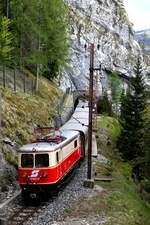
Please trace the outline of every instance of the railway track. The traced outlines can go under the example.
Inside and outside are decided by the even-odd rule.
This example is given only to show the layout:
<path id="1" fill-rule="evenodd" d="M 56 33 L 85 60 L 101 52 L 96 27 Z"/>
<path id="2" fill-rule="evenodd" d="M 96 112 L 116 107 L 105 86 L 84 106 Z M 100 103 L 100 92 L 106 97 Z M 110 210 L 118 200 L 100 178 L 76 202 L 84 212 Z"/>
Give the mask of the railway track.
<path id="1" fill-rule="evenodd" d="M 7 206 L 6 210 L 7 214 L 7 220 L 5 224 L 8 225 L 51 225 L 55 224 L 54 222 L 58 220 L 63 220 L 63 216 L 65 208 L 67 208 L 76 200 L 80 199 L 81 196 L 90 195 L 88 194 L 92 191 L 83 187 L 83 182 L 86 176 L 87 172 L 87 164 L 85 160 L 81 165 L 81 167 L 74 171 L 77 173 L 71 174 L 71 179 L 67 178 L 66 181 L 56 190 L 52 191 L 48 199 L 40 203 L 37 202 L 37 204 L 33 202 L 26 204 L 24 202 L 20 196 Z"/>
<path id="2" fill-rule="evenodd" d="M 20 208 L 15 209 L 13 215 L 7 220 L 7 224 L 10 225 L 21 225 L 23 224 L 32 218 L 33 215 L 37 212 L 38 212 L 39 207 L 27 207 L 29 208 L 24 207 L 20 207 Z"/>
<path id="3" fill-rule="evenodd" d="M 53 203 L 65 188 L 69 182 L 74 176 L 76 172 L 76 170 L 73 170 L 63 181 L 58 187 L 57 189 L 53 190 L 51 190 L 51 194 L 44 200 L 46 201 L 37 201 L 39 200 L 28 202 L 24 202 L 21 197 L 13 203 L 13 206 L 11 206 L 11 210 L 8 214 L 7 223 L 5 224 L 10 225 L 26 225 L 26 224 L 31 222 L 32 223 L 33 218 L 37 215 L 41 213 L 45 210 L 48 205 Z"/>
<path id="4" fill-rule="evenodd" d="M 17 201 L 11 206 L 11 210 L 8 212 L 7 223 L 5 224 L 10 225 L 24 225 L 33 221 L 31 220 L 37 215 L 41 213 L 42 213 L 42 211 L 46 209 L 47 205 L 54 201 L 57 197 L 57 193 L 58 194 L 55 190 L 55 192 L 53 192 L 47 201 L 40 202 L 36 201 L 37 202 L 32 202 L 24 203 L 22 199 L 21 198 Z"/>

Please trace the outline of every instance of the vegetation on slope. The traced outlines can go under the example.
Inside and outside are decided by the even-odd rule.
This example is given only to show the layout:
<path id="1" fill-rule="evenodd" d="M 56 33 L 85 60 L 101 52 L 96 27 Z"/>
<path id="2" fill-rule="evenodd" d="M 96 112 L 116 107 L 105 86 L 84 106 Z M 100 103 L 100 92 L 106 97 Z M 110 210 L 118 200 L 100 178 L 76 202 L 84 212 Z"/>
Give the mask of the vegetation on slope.
<path id="1" fill-rule="evenodd" d="M 104 182 L 96 181 L 95 185 L 96 184 L 102 186 L 103 190 L 97 194 L 92 195 L 87 198 L 82 198 L 77 202 L 73 204 L 71 208 L 65 208 L 65 216 L 73 217 L 77 218 L 93 216 L 105 216 L 109 220 L 104 224 L 111 225 L 138 225 L 148 225 L 150 220 L 150 208 L 148 204 L 142 199 L 138 191 L 138 188 L 132 179 L 132 170 L 131 166 L 127 163 L 122 161 L 121 157 L 117 149 L 115 143 L 117 139 L 121 129 L 119 122 L 114 118 L 103 116 L 98 118 L 97 124 L 98 126 L 98 131 L 97 136 L 99 153 L 105 156 L 108 160 L 107 164 L 105 165 L 98 162 L 96 166 L 100 166 L 100 170 L 97 170 L 98 173 L 97 176 L 112 176 L 113 181 L 108 183 Z"/>
<path id="2" fill-rule="evenodd" d="M 150 181 L 149 177 L 150 173 L 150 162 L 149 139 L 150 131 L 149 122 L 150 118 L 145 108 L 149 109 L 147 102 L 149 101 L 148 96 L 148 92 L 145 87 L 142 65 L 139 58 L 135 67 L 134 73 L 135 75 L 130 82 L 132 86 L 132 91 L 130 88 L 127 92 L 127 94 L 122 96 L 121 107 L 121 117 L 122 131 L 118 141 L 118 147 L 123 156 L 124 160 L 128 161 L 132 166 L 133 175 L 138 182 L 141 183 L 141 192 L 145 192 L 149 193 L 149 201 L 150 199 L 150 185 L 149 187 Z M 144 183 L 147 183 L 145 187 L 144 188 Z"/>
<path id="3" fill-rule="evenodd" d="M 2 94 L 2 98 L 4 102 L 3 104 L 2 119 L 2 129 L 1 129 L 3 136 L 7 136 L 13 141 L 14 141 L 18 144 L 24 143 L 30 140 L 33 129 L 35 127 L 38 125 L 43 126 L 48 126 L 52 124 L 52 120 L 55 115 L 56 106 L 58 101 L 59 93 L 58 89 L 54 85 L 54 84 L 42 79 L 40 82 L 40 87 L 38 95 L 32 96 L 25 94 L 19 93 L 15 93 L 8 89 L 1 89 Z"/>
<path id="4" fill-rule="evenodd" d="M 60 97 L 60 92 L 58 88 L 51 82 L 41 78 L 39 92 L 34 96 L 22 93 L 16 93 L 9 89 L 0 88 L 0 90 L 2 97 L 2 105 L 1 122 L 2 128 L 1 126 L 0 140 L 1 138 L 0 147 L 0 153 L 2 165 L 4 165 L 4 159 L 8 163 L 5 163 L 6 166 L 3 168 L 4 174 L 0 179 L 2 185 L 2 179 L 5 184 L 5 178 L 7 179 L 6 173 L 11 173 L 10 165 L 17 166 L 16 148 L 20 147 L 20 146 L 29 142 L 33 139 L 33 130 L 38 126 L 53 126 L 53 120 L 56 115 L 56 107 Z"/>
<path id="5" fill-rule="evenodd" d="M 87 217 L 95 215 L 96 216 L 104 216 L 109 220 L 104 224 L 111 225 L 137 225 L 135 224 L 144 225 L 148 225 L 150 220 L 150 207 L 149 203 L 150 198 L 149 193 L 149 167 L 150 163 L 149 140 L 149 118 L 149 106 L 146 110 L 147 102 L 147 95 L 145 93 L 145 87 L 143 81 L 141 64 L 138 59 L 135 69 L 135 75 L 131 81 L 131 86 L 126 95 L 123 95 L 121 107 L 121 123 L 115 118 L 107 116 L 105 115 L 111 115 L 110 107 L 108 107 L 108 100 L 107 96 L 104 96 L 102 103 L 98 105 L 100 111 L 105 114 L 98 117 L 97 124 L 98 131 L 97 134 L 97 140 L 99 153 L 106 157 L 107 160 L 103 159 L 103 163 L 99 158 L 94 161 L 95 168 L 96 184 L 104 188 L 102 191 L 86 198 L 81 199 L 70 208 L 65 210 L 67 215 L 74 217 Z M 106 182 L 98 181 L 101 177 L 113 178 L 111 182 Z M 119 137 L 119 149 L 116 148 L 116 143 Z"/>

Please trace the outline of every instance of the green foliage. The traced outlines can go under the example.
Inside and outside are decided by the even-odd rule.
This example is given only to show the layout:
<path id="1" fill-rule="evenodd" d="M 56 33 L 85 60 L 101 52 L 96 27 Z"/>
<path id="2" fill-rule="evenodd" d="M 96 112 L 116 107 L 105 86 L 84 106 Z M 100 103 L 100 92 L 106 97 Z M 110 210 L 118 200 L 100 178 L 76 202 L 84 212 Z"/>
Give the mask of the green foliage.
<path id="1" fill-rule="evenodd" d="M 108 206 L 109 206 L 107 215 L 109 215 L 110 219 L 108 223 L 105 224 L 109 225 L 113 225 L 117 224 L 122 225 L 128 224 L 129 225 L 137 225 L 135 224 L 143 225 L 147 225 L 149 224 L 150 214 L 150 208 L 146 205 L 145 201 L 143 201 L 137 191 L 136 186 L 130 177 L 130 179 L 128 179 L 128 177 L 124 176 L 122 172 L 124 171 L 124 164 L 122 163 L 121 165 L 117 164 L 114 173 L 115 178 L 113 182 L 107 186 L 111 193 L 109 194 L 107 198 L 107 202 Z M 130 172 L 129 166 L 127 166 L 129 171 L 129 176 L 130 176 Z"/>
<path id="2" fill-rule="evenodd" d="M 9 1 L 12 1 L 10 0 L 1 0 L 0 3 L 0 13 L 2 16 L 6 16 L 7 18 L 7 14 L 9 13 L 9 4 L 8 6 Z"/>
<path id="3" fill-rule="evenodd" d="M 145 201 L 138 192 L 138 189 L 132 178 L 132 168 L 130 164 L 122 161 L 121 157 L 118 157 L 119 154 L 117 149 L 114 148 L 114 146 L 108 146 L 106 141 L 103 145 L 97 146 L 102 149 L 99 150 L 101 154 L 103 153 L 107 159 L 109 159 L 107 164 L 102 163 L 95 159 L 93 165 L 97 174 L 97 177 L 110 176 L 114 179 L 110 182 L 95 181 L 95 189 L 100 189 L 96 186 L 99 185 L 102 191 L 97 191 L 87 197 L 81 199 L 71 207 L 71 210 L 66 210 L 66 216 L 69 216 L 73 218 L 77 217 L 88 218 L 89 215 L 96 216 L 103 216 L 109 219 L 104 224 L 111 225 L 149 225 L 150 217 L 150 209 L 149 205 Z M 116 119 L 108 117 L 103 116 L 98 118 L 98 125 L 99 131 L 97 134 L 101 140 L 106 136 L 106 139 L 110 138 L 111 141 L 115 141 L 110 136 L 111 130 L 111 126 L 114 131 L 117 127 L 120 128 L 120 124 Z M 108 125 L 113 123 L 114 126 L 110 125 L 108 130 Z M 145 185 L 149 185 L 145 180 Z M 114 133 L 119 133 L 115 131 Z"/>
<path id="4" fill-rule="evenodd" d="M 150 178 L 150 115 L 149 117 L 150 113 L 150 106 L 148 106 L 146 110 L 146 112 L 144 116 L 145 121 L 144 128 L 144 140 L 143 147 L 144 153 L 142 157 L 140 159 L 139 157 L 140 168 L 140 172 L 141 176 L 145 179 L 149 179 L 149 180 L 149 184 L 150 182 L 149 176 Z"/>
<path id="5" fill-rule="evenodd" d="M 5 157 L 6 161 L 15 166 L 17 166 L 17 156 L 13 155 L 11 150 L 4 147 L 3 146 L 2 151 Z"/>
<path id="6" fill-rule="evenodd" d="M 48 4 L 46 0 L 45 1 L 45 5 L 43 1 L 42 1 L 45 7 L 44 9 L 45 11 L 46 16 L 45 20 L 47 25 L 46 30 L 50 30 L 47 38 L 46 49 L 46 53 L 48 57 L 48 61 L 44 68 L 44 74 L 47 78 L 49 76 L 50 79 L 54 79 L 52 78 L 58 76 L 58 72 L 60 71 L 61 67 L 65 65 L 67 60 L 68 51 L 67 34 L 66 27 L 67 29 L 66 11 L 66 7 L 61 0 L 55 0 L 51 1 L 51 4 Z"/>
<path id="7" fill-rule="evenodd" d="M 5 15 L 9 13 L 9 19 L 4 19 L 12 22 L 6 26 L 6 30 L 10 30 L 13 36 L 13 40 L 12 44 L 14 48 L 13 51 L 13 60 L 11 60 L 11 64 L 18 67 L 22 68 L 26 68 L 35 74 L 39 68 L 41 74 L 51 80 L 56 77 L 57 77 L 60 72 L 61 68 L 65 66 L 67 61 L 68 53 L 67 30 L 68 26 L 67 17 L 67 8 L 65 4 L 62 0 L 53 0 L 49 1 L 45 0 L 9 0 L 9 6 L 3 2 L 5 4 L 0 4 L 2 13 Z M 5 37 L 5 42 L 12 39 Z M 10 41 L 7 46 L 11 44 Z M 9 32 L 6 33 L 10 34 Z"/>
<path id="8" fill-rule="evenodd" d="M 134 70 L 135 74 L 135 77 L 132 77 L 131 83 L 132 85 L 132 91 L 131 89 L 127 92 L 126 96 L 122 94 L 121 115 L 121 123 L 123 128 L 122 131 L 121 135 L 118 141 L 118 146 L 124 157 L 128 160 L 133 160 L 134 168 L 134 172 L 137 176 L 139 179 L 141 175 L 140 172 L 140 168 L 141 160 L 144 156 L 145 155 L 144 148 L 144 113 L 146 108 L 146 104 L 145 87 L 142 74 L 142 68 L 139 58 L 138 60 Z"/>
<path id="9" fill-rule="evenodd" d="M 101 164 L 103 163 L 97 162 L 96 162 L 94 166 L 95 167 L 94 171 L 96 176 L 98 177 L 103 176 L 111 176 L 112 174 L 112 168 L 108 165 L 107 164 L 105 165 Z"/>
<path id="10" fill-rule="evenodd" d="M 58 100 L 60 96 L 59 90 L 55 87 L 54 83 L 48 81 L 44 79 L 40 79 L 40 87 L 38 92 L 36 96 L 30 96 L 27 94 L 17 93 L 17 94 L 8 89 L 1 89 L 2 97 L 5 103 L 5 107 L 2 112 L 2 124 L 1 135 L 9 138 L 13 141 L 14 139 L 18 146 L 19 146 L 32 140 L 33 128 L 38 125 L 41 126 L 52 126 L 53 119 L 56 114 L 56 107 Z M 56 105 L 53 103 L 56 102 Z"/>
<path id="11" fill-rule="evenodd" d="M 122 91 L 121 84 L 121 83 L 118 77 L 118 73 L 114 71 L 113 73 L 112 71 L 111 80 L 111 89 L 112 99 L 114 102 L 118 102 L 120 99 Z"/>
<path id="12" fill-rule="evenodd" d="M 11 59 L 12 45 L 11 47 L 12 41 L 12 35 L 10 31 L 9 32 L 10 25 L 11 23 L 9 19 L 4 16 L 2 17 L 1 15 L 0 20 L 0 63 L 3 64 L 9 64 Z"/>
<path id="13" fill-rule="evenodd" d="M 26 14 L 29 8 L 29 1 L 27 4 L 27 0 L 24 0 L 20 2 L 19 0 L 12 0 L 10 4 L 11 18 L 12 24 L 11 28 L 14 38 L 13 44 L 14 48 L 14 53 L 13 51 L 14 57 L 14 64 L 17 66 L 22 67 L 25 63 L 26 52 L 27 54 L 28 52 L 28 48 L 29 48 L 28 44 L 30 43 L 29 39 L 27 37 L 27 32 L 29 36 L 30 34 L 29 29 L 30 31 L 30 29 L 27 22 L 27 14 Z M 28 55 L 27 56 L 28 58 Z"/>
<path id="14" fill-rule="evenodd" d="M 112 106 L 110 100 L 108 98 L 107 92 L 104 92 L 103 98 L 101 100 L 100 98 L 97 104 L 97 110 L 98 114 L 106 114 L 110 116 L 112 115 Z"/>
<path id="15" fill-rule="evenodd" d="M 119 136 L 121 131 L 121 127 L 119 121 L 115 118 L 107 116 L 101 116 L 101 117 L 97 119 L 97 128 L 100 129 L 100 133 L 105 133 L 105 131 L 109 139 L 113 140 L 117 140 L 117 139 Z"/>

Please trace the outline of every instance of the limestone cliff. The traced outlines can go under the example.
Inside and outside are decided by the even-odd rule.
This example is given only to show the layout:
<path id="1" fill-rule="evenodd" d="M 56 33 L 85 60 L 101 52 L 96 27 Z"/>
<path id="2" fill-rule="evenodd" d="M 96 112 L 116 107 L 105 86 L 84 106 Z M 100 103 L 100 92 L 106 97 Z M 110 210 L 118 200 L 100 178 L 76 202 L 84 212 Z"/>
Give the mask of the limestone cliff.
<path id="1" fill-rule="evenodd" d="M 139 51 L 139 46 L 135 40 L 134 33 L 132 26 L 128 18 L 124 7 L 123 0 L 66 0 L 69 7 L 69 13 L 71 40 L 70 38 L 71 50 L 71 61 L 69 66 L 66 71 L 66 75 L 70 77 L 77 89 L 83 90 L 88 85 L 87 78 L 89 71 L 89 50 L 87 47 L 86 51 L 84 47 L 86 44 L 88 48 L 91 42 L 95 44 L 95 68 L 101 64 L 103 74 L 106 78 L 103 82 L 107 84 L 107 75 L 105 72 L 107 70 L 111 71 L 115 70 L 125 74 L 129 75 L 129 71 L 132 70 L 135 58 Z M 99 49 L 98 51 L 96 47 L 98 45 Z"/>

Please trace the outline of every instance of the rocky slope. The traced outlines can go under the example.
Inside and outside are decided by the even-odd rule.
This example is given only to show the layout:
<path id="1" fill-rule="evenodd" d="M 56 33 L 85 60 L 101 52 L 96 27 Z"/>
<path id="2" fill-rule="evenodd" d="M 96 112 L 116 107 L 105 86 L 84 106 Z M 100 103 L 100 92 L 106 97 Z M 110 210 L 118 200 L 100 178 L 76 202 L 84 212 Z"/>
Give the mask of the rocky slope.
<path id="1" fill-rule="evenodd" d="M 88 83 L 87 77 L 89 73 L 89 45 L 94 42 L 95 46 L 95 67 L 97 67 L 101 64 L 103 74 L 106 78 L 102 81 L 106 86 L 107 82 L 107 74 L 104 70 L 114 71 L 112 70 L 120 71 L 121 73 L 129 75 L 130 68 L 131 70 L 136 56 L 140 50 L 139 46 L 135 40 L 134 34 L 132 26 L 127 17 L 123 2 L 123 0 L 66 0 L 69 7 L 70 26 L 71 40 L 70 39 L 71 47 L 71 62 L 70 66 L 66 69 L 66 75 L 69 76 L 77 89 L 83 90 L 87 87 Z M 87 47 L 85 50 L 85 44 Z M 96 49 L 98 45 L 99 49 Z"/>

